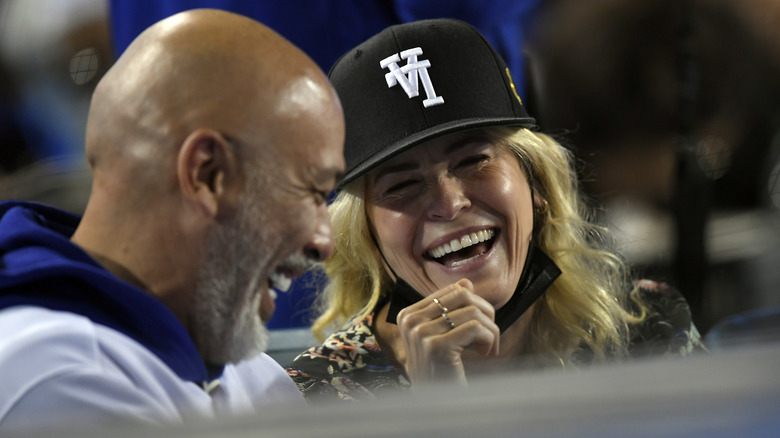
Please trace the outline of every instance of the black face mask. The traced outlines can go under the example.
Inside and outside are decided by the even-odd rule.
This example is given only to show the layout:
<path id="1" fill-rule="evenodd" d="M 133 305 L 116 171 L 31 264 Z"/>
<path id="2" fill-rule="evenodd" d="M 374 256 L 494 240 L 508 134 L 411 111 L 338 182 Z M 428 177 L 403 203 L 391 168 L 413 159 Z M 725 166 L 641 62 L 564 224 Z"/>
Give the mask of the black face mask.
<path id="1" fill-rule="evenodd" d="M 542 251 L 531 240 L 522 274 L 515 290 L 510 300 L 501 308 L 496 311 L 495 321 L 502 333 L 514 323 L 558 277 L 562 273 L 556 264 Z M 387 321 L 393 324 L 397 324 L 397 315 L 402 309 L 423 299 L 422 295 L 413 288 L 404 280 L 396 275 L 396 282 L 390 293 L 390 302 Z"/>

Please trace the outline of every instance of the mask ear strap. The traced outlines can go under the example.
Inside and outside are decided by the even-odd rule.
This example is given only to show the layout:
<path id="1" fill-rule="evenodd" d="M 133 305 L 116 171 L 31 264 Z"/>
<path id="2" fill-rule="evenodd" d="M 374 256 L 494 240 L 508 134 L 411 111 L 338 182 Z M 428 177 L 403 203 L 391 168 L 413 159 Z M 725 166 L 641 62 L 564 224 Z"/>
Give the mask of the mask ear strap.
<path id="1" fill-rule="evenodd" d="M 395 283 L 389 295 L 390 299 L 388 312 L 386 320 L 390 323 L 397 324 L 397 315 L 402 309 L 423 299 L 423 296 L 413 288 L 395 272 L 385 257 L 372 230 L 369 230 L 372 239 L 382 259 L 394 277 Z"/>
<path id="2" fill-rule="evenodd" d="M 400 278 L 393 269 L 387 260 L 382 251 L 375 236 L 373 231 L 369 225 L 369 233 L 380 255 L 380 256 L 394 277 L 395 282 Z"/>
<path id="3" fill-rule="evenodd" d="M 505 305 L 496 311 L 495 321 L 502 333 L 508 329 L 549 287 L 561 275 L 561 270 L 541 249 L 537 247 L 532 239 L 529 244 L 525 265 L 521 277 L 511 298 Z"/>

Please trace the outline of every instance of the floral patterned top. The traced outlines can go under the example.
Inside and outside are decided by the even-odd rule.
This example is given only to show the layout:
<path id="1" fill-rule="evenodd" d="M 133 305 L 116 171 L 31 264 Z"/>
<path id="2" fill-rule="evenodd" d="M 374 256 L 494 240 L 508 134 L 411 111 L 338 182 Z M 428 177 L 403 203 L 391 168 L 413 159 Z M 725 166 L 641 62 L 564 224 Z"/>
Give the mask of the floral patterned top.
<path id="1" fill-rule="evenodd" d="M 286 370 L 308 401 L 317 402 L 336 399 L 343 400 L 366 400 L 375 399 L 378 393 L 385 390 L 407 390 L 411 384 L 404 371 L 395 367 L 380 349 L 373 331 L 374 318 L 384 303 L 380 303 L 365 319 L 349 321 L 341 330 L 328 337 L 322 345 L 313 347 L 297 356 Z M 629 351 L 629 357 L 658 356 L 687 356 L 696 351 L 706 351 L 699 334 L 691 319 L 690 309 L 686 301 L 678 291 L 663 283 L 640 279 L 636 284 L 648 308 L 648 314 L 645 320 L 631 328 Z M 588 364 L 594 355 L 587 346 L 583 345 L 572 355 L 572 363 L 579 365 Z"/>

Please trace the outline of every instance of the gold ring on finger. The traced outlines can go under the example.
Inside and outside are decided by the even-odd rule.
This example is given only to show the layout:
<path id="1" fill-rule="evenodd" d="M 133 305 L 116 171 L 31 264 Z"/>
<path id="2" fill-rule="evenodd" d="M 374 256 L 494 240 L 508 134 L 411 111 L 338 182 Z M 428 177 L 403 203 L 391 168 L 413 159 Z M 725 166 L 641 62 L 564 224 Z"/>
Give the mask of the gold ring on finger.
<path id="1" fill-rule="evenodd" d="M 448 308 L 443 305 L 437 298 L 434 298 L 433 300 L 440 308 L 443 313 L 444 313 L 448 312 Z"/>

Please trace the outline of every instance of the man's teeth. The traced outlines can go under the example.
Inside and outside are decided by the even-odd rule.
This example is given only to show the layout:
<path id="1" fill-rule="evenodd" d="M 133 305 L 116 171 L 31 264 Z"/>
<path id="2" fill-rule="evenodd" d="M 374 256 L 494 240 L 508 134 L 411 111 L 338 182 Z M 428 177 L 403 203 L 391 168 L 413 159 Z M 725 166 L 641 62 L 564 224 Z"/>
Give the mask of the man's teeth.
<path id="1" fill-rule="evenodd" d="M 467 234 L 458 239 L 454 239 L 449 242 L 428 251 L 428 255 L 433 258 L 439 258 L 449 253 L 460 250 L 469 246 L 492 239 L 496 232 L 492 229 L 485 229 L 487 230 L 482 230 L 475 233 Z"/>
<path id="2" fill-rule="evenodd" d="M 292 279 L 281 273 L 277 272 L 273 272 L 270 277 L 271 287 L 281 292 L 287 292 L 292 284 Z"/>

